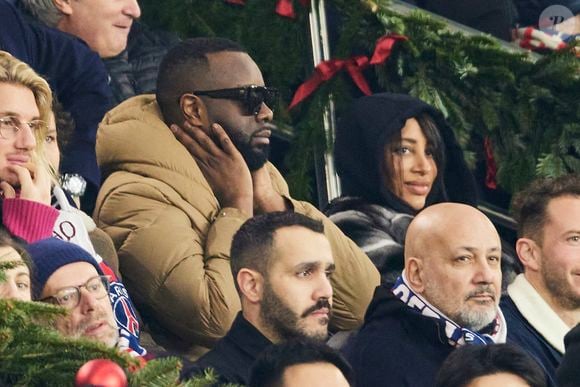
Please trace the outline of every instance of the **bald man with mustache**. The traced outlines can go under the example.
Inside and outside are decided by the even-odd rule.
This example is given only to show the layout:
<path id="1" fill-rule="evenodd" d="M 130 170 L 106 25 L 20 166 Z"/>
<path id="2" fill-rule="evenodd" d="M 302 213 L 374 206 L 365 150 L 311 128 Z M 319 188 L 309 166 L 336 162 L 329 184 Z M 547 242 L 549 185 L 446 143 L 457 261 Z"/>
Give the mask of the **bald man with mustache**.
<path id="1" fill-rule="evenodd" d="M 401 386 L 428 386 L 434 383 L 436 373 L 447 356 L 457 347 L 469 344 L 487 344 L 505 342 L 506 332 L 505 320 L 498 307 L 501 291 L 501 245 L 499 236 L 490 220 L 474 207 L 456 203 L 443 203 L 428 207 L 416 216 L 409 226 L 405 244 L 405 268 L 392 289 L 382 286 L 378 287 L 365 317 L 365 322 L 359 333 L 349 342 L 343 350 L 355 371 L 357 385 L 368 386 L 396 385 Z"/>

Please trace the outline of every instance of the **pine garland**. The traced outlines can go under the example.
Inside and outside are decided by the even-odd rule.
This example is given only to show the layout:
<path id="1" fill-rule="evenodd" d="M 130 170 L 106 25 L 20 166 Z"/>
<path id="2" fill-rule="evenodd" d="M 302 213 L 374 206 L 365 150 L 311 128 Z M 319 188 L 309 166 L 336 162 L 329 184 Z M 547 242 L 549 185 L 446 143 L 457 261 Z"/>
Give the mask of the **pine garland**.
<path id="1" fill-rule="evenodd" d="M 565 173 L 580 172 L 580 110 L 579 106 L 580 62 L 571 50 L 550 53 L 535 62 L 527 53 L 508 51 L 490 36 L 469 36 L 448 31 L 445 24 L 420 10 L 404 16 L 391 9 L 389 0 L 335 0 L 327 2 L 330 18 L 333 58 L 345 58 L 358 54 L 371 55 L 376 39 L 389 31 L 409 36 L 409 41 L 397 45 L 391 57 L 385 64 L 364 73 L 375 92 L 387 91 L 408 93 L 434 105 L 447 115 L 471 165 L 483 158 L 482 140 L 487 137 L 491 140 L 498 169 L 497 178 L 499 185 L 509 192 L 517 192 L 537 176 L 557 176 Z M 245 6 L 232 6 L 220 0 L 164 1 L 144 0 L 142 4 L 146 21 L 156 26 L 179 32 L 184 36 L 225 36 L 243 43 L 260 66 L 268 83 L 279 87 L 283 92 L 283 106 L 289 102 L 293 92 L 312 72 L 307 11 L 302 7 L 295 7 L 298 17 L 294 21 L 274 14 L 274 0 L 247 0 Z M 346 75 L 341 75 L 322 86 L 290 115 L 283 109 L 277 111 L 277 122 L 294 127 L 295 141 L 287 161 L 291 172 L 288 179 L 296 197 L 309 197 L 308 171 L 312 168 L 315 153 L 319 155 L 326 145 L 322 125 L 321 113 L 332 95 L 339 112 L 360 94 Z"/>
<path id="2" fill-rule="evenodd" d="M 111 359 L 127 371 L 137 366 L 138 362 L 126 353 L 89 341 L 62 337 L 59 333 L 49 327 L 56 317 L 66 313 L 64 309 L 48 304 L 0 299 L 0 386 L 72 386 L 78 369 L 88 361 L 94 359 Z M 150 360 L 145 367 L 136 372 L 127 372 L 129 385 L 136 387 L 168 387 L 173 386 L 196 387 L 217 386 L 217 375 L 211 370 L 207 370 L 205 374 L 184 382 L 179 382 L 180 359 L 173 357 Z M 234 387 L 234 385 L 223 385 L 223 387 Z M 0 275 L 4 270 L 0 269 Z"/>
<path id="3" fill-rule="evenodd" d="M 96 358 L 105 358 L 113 360 L 125 368 L 136 363 L 129 356 L 93 343 L 64 338 L 54 330 L 48 327 L 55 318 L 65 313 L 63 309 L 48 304 L 16 301 L 12 300 L 0 300 L 0 385 L 29 386 L 55 386 L 72 385 L 77 371 L 86 361 Z"/>
<path id="4" fill-rule="evenodd" d="M 129 372 L 138 366 L 139 362 L 128 354 L 91 341 L 65 338 L 52 328 L 55 319 L 65 314 L 67 310 L 50 304 L 0 299 L 0 386 L 72 386 L 78 369 L 88 361 L 94 359 L 109 359 L 117 363 L 125 370 L 128 377 L 129 386 L 140 387 L 168 387 L 172 386 L 195 387 L 218 386 L 217 375 L 211 370 L 207 370 L 205 374 L 184 382 L 179 383 L 179 375 L 181 368 L 181 361 L 174 357 L 161 358 L 149 361 L 146 366 L 136 372 Z M 0 262 L 0 283 L 6 280 L 5 271 L 23 264 L 16 262 Z M 235 387 L 232 385 L 223 385 L 223 387 Z"/>

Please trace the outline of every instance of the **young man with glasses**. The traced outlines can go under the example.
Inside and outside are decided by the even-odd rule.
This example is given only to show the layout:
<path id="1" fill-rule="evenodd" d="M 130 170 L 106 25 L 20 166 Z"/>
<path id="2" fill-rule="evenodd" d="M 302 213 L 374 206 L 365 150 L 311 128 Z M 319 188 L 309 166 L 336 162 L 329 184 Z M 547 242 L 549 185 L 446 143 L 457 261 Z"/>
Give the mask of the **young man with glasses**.
<path id="1" fill-rule="evenodd" d="M 51 185 L 48 170 L 42 160 L 42 147 L 47 128 L 45 123 L 49 117 L 52 100 L 52 94 L 47 82 L 36 73 L 26 64 L 5 51 L 0 51 L 0 211 L 3 227 L 13 235 L 26 241 L 31 242 L 51 236 L 54 224 L 58 216 L 58 212 L 50 206 Z"/>
<path id="2" fill-rule="evenodd" d="M 273 165 L 267 162 L 271 135 L 274 129 L 272 109 L 276 106 L 275 90 L 265 86 L 260 69 L 248 54 L 235 42 L 218 38 L 197 38 L 182 42 L 168 53 L 160 68 L 156 95 L 138 96 L 126 101 L 108 113 L 100 126 L 97 144 L 97 156 L 106 179 L 98 199 L 94 216 L 99 226 L 111 236 L 117 246 L 124 281 L 144 318 L 156 331 L 166 347 L 197 357 L 227 332 L 241 306 L 230 268 L 230 249 L 232 237 L 244 221 L 256 214 L 278 211 L 293 211 L 323 221 L 326 236 L 330 242 L 337 269 L 332 279 L 336 305 L 330 324 L 331 330 L 355 329 L 361 322 L 374 289 L 379 282 L 378 272 L 365 254 L 311 204 L 291 199 L 285 181 Z"/>
<path id="3" fill-rule="evenodd" d="M 32 275 L 32 299 L 52 303 L 63 307 L 68 310 L 68 314 L 56 320 L 55 328 L 66 337 L 83 338 L 102 343 L 109 347 L 120 345 L 118 329 L 108 295 L 109 287 L 109 277 L 105 275 L 95 260 L 87 251 L 76 245 L 53 238 L 49 238 L 30 244 L 27 249 L 32 259 L 34 269 Z"/>

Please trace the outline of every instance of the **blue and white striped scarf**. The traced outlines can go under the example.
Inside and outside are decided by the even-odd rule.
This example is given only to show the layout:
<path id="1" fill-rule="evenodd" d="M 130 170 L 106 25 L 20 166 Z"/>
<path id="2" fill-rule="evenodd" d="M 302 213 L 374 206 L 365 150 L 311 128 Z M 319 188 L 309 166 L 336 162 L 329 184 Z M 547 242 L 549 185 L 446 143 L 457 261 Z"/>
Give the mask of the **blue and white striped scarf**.
<path id="1" fill-rule="evenodd" d="M 444 325 L 449 344 L 454 347 L 468 344 L 483 345 L 505 342 L 507 332 L 505 319 L 500 309 L 497 308 L 498 313 L 489 330 L 489 333 L 476 332 L 458 325 L 433 306 L 420 295 L 415 293 L 407 283 L 404 272 L 399 276 L 392 289 L 393 294 L 413 310 L 422 315 L 437 319 Z"/>

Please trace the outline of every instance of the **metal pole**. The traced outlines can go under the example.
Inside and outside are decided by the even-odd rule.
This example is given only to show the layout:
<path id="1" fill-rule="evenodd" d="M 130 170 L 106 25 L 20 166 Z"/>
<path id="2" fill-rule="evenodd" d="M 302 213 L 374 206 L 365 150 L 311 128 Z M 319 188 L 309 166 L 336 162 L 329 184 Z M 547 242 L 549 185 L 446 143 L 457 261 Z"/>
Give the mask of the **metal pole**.
<path id="1" fill-rule="evenodd" d="M 323 125 L 326 143 L 322 160 L 315 154 L 319 206 L 323 207 L 332 199 L 340 196 L 341 192 L 340 182 L 335 169 L 334 158 L 331 150 L 334 144 L 336 120 L 335 117 L 335 109 L 332 97 L 330 95 L 328 106 L 325 107 L 323 114 Z M 330 59 L 330 47 L 328 39 L 328 32 L 326 20 L 325 0 L 319 0 L 317 5 L 317 0 L 311 0 L 311 10 L 309 15 L 313 62 L 314 66 L 318 65 L 321 61 Z"/>

